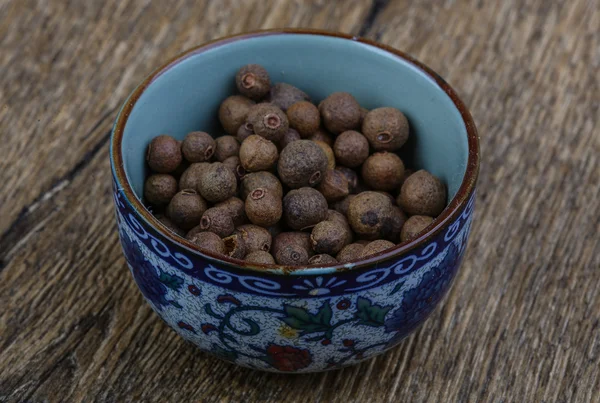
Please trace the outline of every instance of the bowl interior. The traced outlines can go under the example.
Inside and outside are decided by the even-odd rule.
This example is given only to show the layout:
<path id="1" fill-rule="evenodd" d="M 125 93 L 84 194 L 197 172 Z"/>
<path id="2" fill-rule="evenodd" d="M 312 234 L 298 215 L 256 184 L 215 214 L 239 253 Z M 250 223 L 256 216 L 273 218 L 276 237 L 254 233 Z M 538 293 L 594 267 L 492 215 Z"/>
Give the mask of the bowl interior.
<path id="1" fill-rule="evenodd" d="M 468 155 L 467 131 L 460 113 L 450 98 L 432 78 L 406 60 L 374 46 L 343 38 L 309 34 L 281 33 L 253 37 L 233 38 L 195 51 L 171 65 L 155 77 L 137 101 L 126 123 L 122 141 L 122 151 L 126 175 L 137 196 L 141 199 L 147 168 L 145 162 L 145 149 L 152 138 L 160 134 L 169 134 L 181 140 L 189 131 L 202 130 L 216 137 L 225 134 L 217 118 L 218 105 L 224 98 L 235 93 L 234 75 L 240 66 L 250 63 L 262 64 L 268 70 L 273 82 L 285 82 L 297 86 L 318 102 L 334 91 L 343 91 L 352 93 L 362 106 L 369 109 L 384 106 L 395 106 L 406 115 L 410 124 L 410 139 L 399 153 L 408 167 L 426 169 L 447 183 L 450 199 L 454 197 L 460 186 L 466 171 Z"/>

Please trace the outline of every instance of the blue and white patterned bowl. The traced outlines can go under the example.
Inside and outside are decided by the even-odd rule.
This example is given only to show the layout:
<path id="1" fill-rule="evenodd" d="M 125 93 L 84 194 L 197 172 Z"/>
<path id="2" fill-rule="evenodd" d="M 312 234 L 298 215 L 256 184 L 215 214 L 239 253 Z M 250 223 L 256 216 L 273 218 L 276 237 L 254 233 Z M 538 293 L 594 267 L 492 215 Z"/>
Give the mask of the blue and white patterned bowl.
<path id="1" fill-rule="evenodd" d="M 479 159 L 478 138 L 472 118 L 453 90 L 433 71 L 401 52 L 360 38 L 324 32 L 292 30 L 257 32 L 221 39 L 188 51 L 152 73 L 133 93 L 125 103 L 116 121 L 111 141 L 111 161 L 114 183 L 114 199 L 120 239 L 128 265 L 139 288 L 156 313 L 179 334 L 205 351 L 237 364 L 258 369 L 283 372 L 311 372 L 351 365 L 392 348 L 424 322 L 449 289 L 464 254 L 472 218 Z M 402 157 L 412 166 L 426 169 L 445 180 L 452 201 L 425 234 L 410 242 L 355 264 L 293 268 L 254 265 L 197 251 L 189 242 L 166 231 L 140 201 L 146 169 L 143 153 L 151 138 L 164 132 L 181 139 L 189 131 L 202 130 L 221 135 L 216 117 L 219 101 L 234 92 L 234 76 L 237 69 L 246 63 L 259 63 L 266 67 L 274 81 L 285 81 L 301 88 L 318 101 L 334 91 L 349 91 L 365 107 L 394 106 L 405 112 L 411 124 L 411 138 Z"/>

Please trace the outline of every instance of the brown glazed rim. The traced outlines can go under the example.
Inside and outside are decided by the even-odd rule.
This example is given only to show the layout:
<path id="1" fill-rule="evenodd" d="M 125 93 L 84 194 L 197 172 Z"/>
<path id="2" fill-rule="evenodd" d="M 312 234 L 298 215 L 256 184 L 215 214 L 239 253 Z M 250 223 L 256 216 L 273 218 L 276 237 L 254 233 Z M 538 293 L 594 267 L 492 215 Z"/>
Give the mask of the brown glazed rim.
<path id="1" fill-rule="evenodd" d="M 255 271 L 274 274 L 320 275 L 343 271 L 363 269 L 377 265 L 384 261 L 396 258 L 428 242 L 454 220 L 466 205 L 471 194 L 474 190 L 479 171 L 479 139 L 476 127 L 469 111 L 453 89 L 436 73 L 428 67 L 406 54 L 388 46 L 366 39 L 341 33 L 306 29 L 272 29 L 234 35 L 218 39 L 190 49 L 173 58 L 150 74 L 134 91 L 126 101 L 117 118 L 111 140 L 111 159 L 119 187 L 124 193 L 128 201 L 143 218 L 160 234 L 174 243 L 209 260 L 221 263 L 236 269 Z M 356 262 L 334 265 L 283 266 L 279 265 L 250 264 L 238 259 L 201 251 L 191 242 L 168 231 L 146 208 L 136 196 L 125 174 L 121 144 L 125 126 L 129 116 L 139 98 L 148 86 L 163 73 L 189 57 L 229 43 L 257 37 L 288 34 L 313 35 L 339 38 L 365 44 L 385 51 L 415 66 L 434 81 L 450 98 L 461 115 L 467 132 L 468 142 L 468 159 L 465 175 L 457 193 L 450 203 L 427 230 L 414 240 L 399 245 L 394 248 Z"/>

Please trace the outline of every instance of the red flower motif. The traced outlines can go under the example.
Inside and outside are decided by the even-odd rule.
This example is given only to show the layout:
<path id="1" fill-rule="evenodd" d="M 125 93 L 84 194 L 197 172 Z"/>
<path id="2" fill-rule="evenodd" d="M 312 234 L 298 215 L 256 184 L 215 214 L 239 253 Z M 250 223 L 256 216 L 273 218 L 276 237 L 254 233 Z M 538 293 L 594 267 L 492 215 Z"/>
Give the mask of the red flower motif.
<path id="1" fill-rule="evenodd" d="M 190 331 L 195 332 L 195 330 L 192 326 L 187 323 L 183 321 L 179 321 L 178 324 L 179 328 L 181 328 Z"/>
<path id="2" fill-rule="evenodd" d="M 188 286 L 188 289 L 190 293 L 196 296 L 200 295 L 200 289 L 196 286 L 192 284 Z"/>
<path id="3" fill-rule="evenodd" d="M 231 295 L 227 294 L 225 295 L 221 295 L 217 297 L 217 302 L 222 303 L 230 303 L 240 307 L 241 303 L 238 299 Z"/>
<path id="4" fill-rule="evenodd" d="M 296 371 L 308 367 L 312 362 L 312 358 L 310 353 L 307 349 L 302 349 L 290 346 L 282 346 L 270 344 L 266 351 L 269 363 L 278 370 L 288 372 Z"/>
<path id="5" fill-rule="evenodd" d="M 201 325 L 201 329 L 203 333 L 208 334 L 212 331 L 218 330 L 217 329 L 214 325 L 206 323 Z"/>
<path id="6" fill-rule="evenodd" d="M 352 340 L 348 339 L 344 339 L 343 341 L 343 345 L 347 347 L 349 347 L 353 346 L 355 342 Z"/>
<path id="7" fill-rule="evenodd" d="M 331 340 L 330 339 L 326 339 L 322 341 L 321 340 L 321 344 L 325 346 L 328 345 L 332 344 L 331 343 Z"/>
<path id="8" fill-rule="evenodd" d="M 344 310 L 348 309 L 351 305 L 351 304 L 350 300 L 346 299 L 343 299 L 337 303 L 336 307 L 340 310 Z"/>

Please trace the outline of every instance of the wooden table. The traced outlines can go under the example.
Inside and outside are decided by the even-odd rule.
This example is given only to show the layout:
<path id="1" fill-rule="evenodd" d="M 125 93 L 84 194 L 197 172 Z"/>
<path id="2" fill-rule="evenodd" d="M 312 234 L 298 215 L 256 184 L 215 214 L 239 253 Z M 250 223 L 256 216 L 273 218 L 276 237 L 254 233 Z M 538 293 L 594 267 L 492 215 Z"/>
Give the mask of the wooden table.
<path id="1" fill-rule="evenodd" d="M 263 1 L 118 1 L 2 0 L 0 10 L 0 401 L 165 401 L 356 401 L 598 401 L 600 394 L 600 6 L 599 0 L 537 1 L 369 1 Z M 323 374 L 285 376 L 244 370 L 210 357 L 178 337 L 149 309 L 129 274 L 119 246 L 112 208 L 108 154 L 109 132 L 118 107 L 135 85 L 159 63 L 187 48 L 216 37 L 249 30 L 285 26 L 322 28 L 363 35 L 409 52 L 445 77 L 469 105 L 480 130 L 483 156 L 476 216 L 466 260 L 449 296 L 424 327 L 390 353 L 354 367 Z"/>

